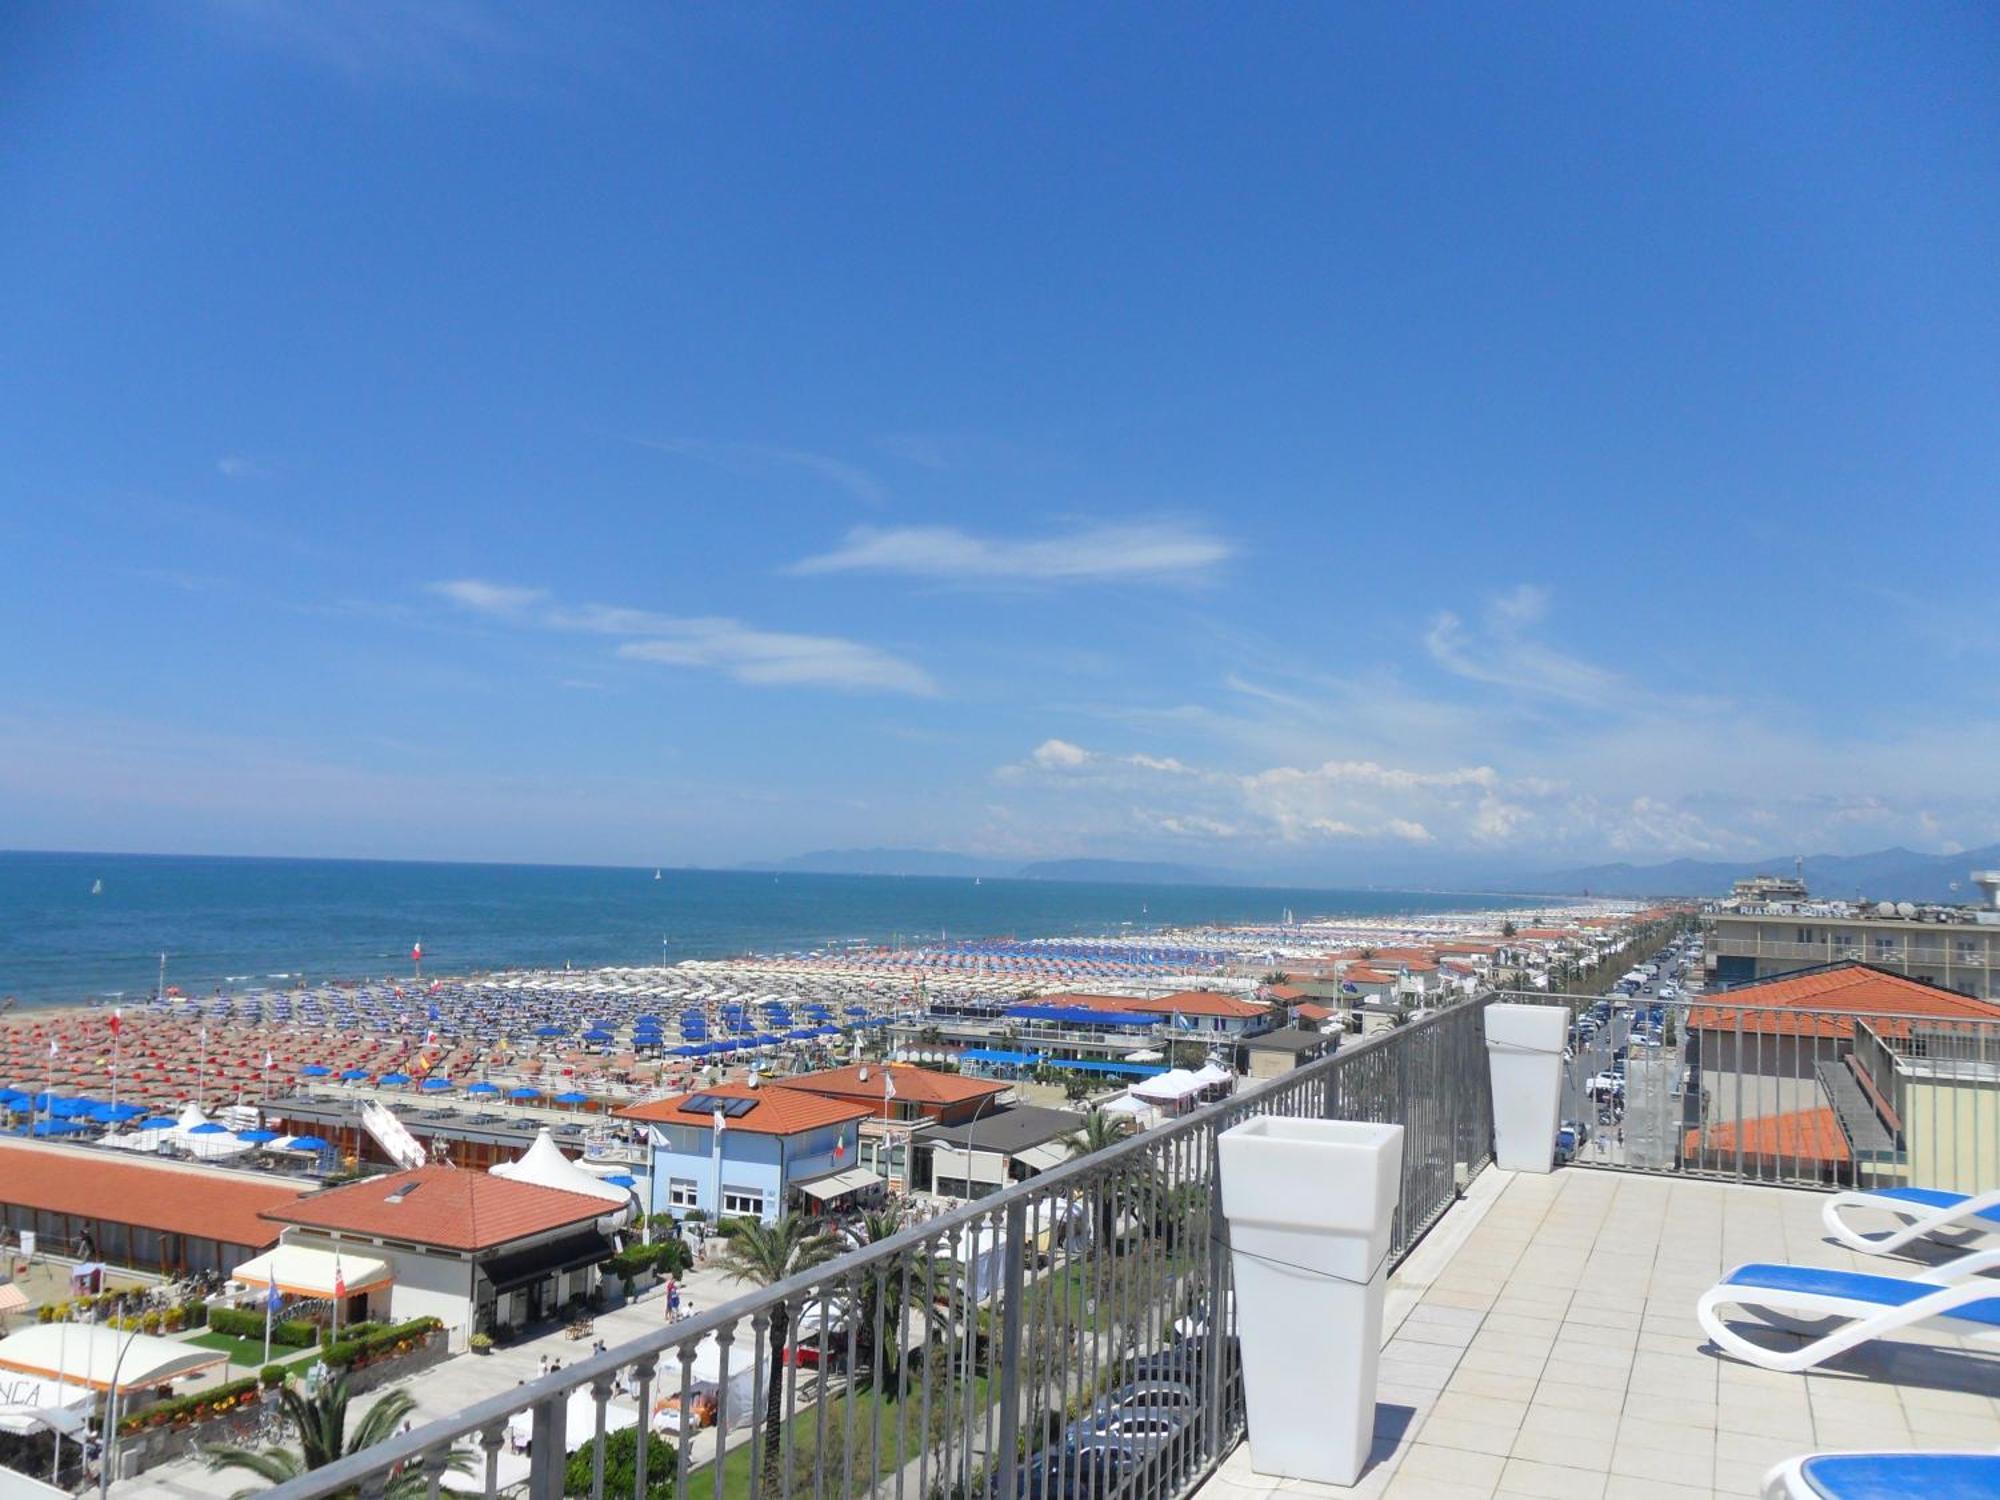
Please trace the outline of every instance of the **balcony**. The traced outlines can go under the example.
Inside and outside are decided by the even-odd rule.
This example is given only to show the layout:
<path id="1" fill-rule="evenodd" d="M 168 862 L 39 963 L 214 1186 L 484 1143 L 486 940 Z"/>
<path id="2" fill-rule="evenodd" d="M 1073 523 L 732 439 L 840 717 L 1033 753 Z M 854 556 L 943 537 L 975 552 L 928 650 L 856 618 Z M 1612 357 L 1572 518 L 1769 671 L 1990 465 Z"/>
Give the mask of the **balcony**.
<path id="1" fill-rule="evenodd" d="M 680 1322 L 649 1327 L 598 1355 L 560 1348 L 560 1372 L 510 1384 L 530 1354 L 512 1349 L 430 1371 L 419 1394 L 427 1425 L 270 1491 L 274 1500 L 381 1492 L 396 1471 L 444 1482 L 454 1449 L 470 1462 L 451 1488 L 552 1500 L 564 1490 L 566 1454 L 637 1414 L 711 1402 L 715 1420 L 666 1453 L 672 1470 L 609 1486 L 585 1449 L 586 1493 L 750 1500 L 873 1495 L 903 1499 L 1256 1500 L 1323 1489 L 1251 1473 L 1233 1337 L 1227 1228 L 1215 1209 L 1216 1136 L 1262 1113 L 1399 1122 L 1406 1129 L 1373 1463 L 1352 1495 L 1604 1497 L 1747 1495 L 1770 1462 L 1821 1445 L 2000 1442 L 1994 1365 L 1945 1337 L 1868 1346 L 1813 1376 L 1770 1376 L 1708 1348 L 1693 1317 L 1696 1295 L 1746 1259 L 1848 1267 L 1854 1259 L 1821 1239 L 1817 1186 L 1848 1179 L 1904 1181 L 1908 1146 L 1885 1126 L 1868 1160 L 1834 1145 L 1838 1112 L 1818 1101 L 1831 1075 L 1846 1109 L 1895 1109 L 1893 1059 L 1915 1033 L 1892 1018 L 1773 1012 L 1710 1002 L 1670 1008 L 1656 1061 L 1634 1068 L 1632 1116 L 1600 1080 L 1631 1016 L 1603 1029 L 1569 1064 L 1567 1112 L 1602 1109 L 1604 1123 L 1573 1166 L 1546 1177 L 1511 1177 L 1492 1168 L 1483 1000 L 1441 1010 L 1206 1108 Z M 1186 1391 L 1158 1440 L 1093 1450 L 1078 1431 L 1111 1392 L 1139 1377 Z M 1953 1030 L 1953 1061 L 1979 1077 L 2000 1060 L 2000 1023 Z M 1876 1096 L 1840 1083 L 1867 1039 L 1880 1050 Z M 1976 1131 L 1996 1128 L 1934 1092 L 1924 1106 Z M 1977 1141 L 1967 1171 L 1991 1170 L 2000 1156 Z M 1787 1135 L 1770 1116 L 1809 1118 Z M 509 1431 L 533 1437 L 519 1457 Z"/>

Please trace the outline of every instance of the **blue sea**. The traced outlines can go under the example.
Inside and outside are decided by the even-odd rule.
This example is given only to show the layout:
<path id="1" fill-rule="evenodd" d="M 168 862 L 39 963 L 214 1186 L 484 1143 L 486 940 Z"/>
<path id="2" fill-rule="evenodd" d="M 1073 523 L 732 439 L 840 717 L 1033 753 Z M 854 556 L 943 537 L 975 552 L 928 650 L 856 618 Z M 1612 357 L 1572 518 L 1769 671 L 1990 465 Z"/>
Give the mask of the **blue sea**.
<path id="1" fill-rule="evenodd" d="M 593 967 L 815 949 L 838 943 L 1103 934 L 1162 925 L 1279 921 L 1288 907 L 1299 918 L 1429 912 L 1533 903 L 1448 893 L 1075 883 L 992 879 L 781 874 L 705 870 L 621 868 L 0 852 L 0 994 L 35 1004 L 151 994 L 165 953 L 167 982 L 185 993 L 408 973 L 411 946 L 421 940 L 427 973 L 458 973 L 518 966 Z"/>

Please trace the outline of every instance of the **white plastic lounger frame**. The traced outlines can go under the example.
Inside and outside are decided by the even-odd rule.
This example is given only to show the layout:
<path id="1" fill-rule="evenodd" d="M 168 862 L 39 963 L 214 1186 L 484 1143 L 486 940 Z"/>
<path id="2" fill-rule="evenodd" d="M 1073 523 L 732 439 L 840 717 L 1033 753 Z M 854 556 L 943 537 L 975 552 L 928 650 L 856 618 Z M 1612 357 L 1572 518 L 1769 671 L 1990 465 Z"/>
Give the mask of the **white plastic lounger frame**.
<path id="1" fill-rule="evenodd" d="M 1972 1196 L 1934 1189 L 1908 1188 L 1867 1191 L 1846 1191 L 1833 1195 L 1823 1207 L 1822 1217 L 1827 1233 L 1847 1247 L 1866 1254 L 1888 1254 L 1926 1237 L 1942 1233 L 1984 1230 L 2000 1234 L 2000 1189 Z M 1866 1235 L 1846 1223 L 1845 1212 L 1857 1208 L 1875 1209 L 1894 1216 L 1902 1222 L 1894 1229 Z"/>
<path id="2" fill-rule="evenodd" d="M 2000 1250 L 1971 1253 L 1919 1275 L 1897 1278 L 1818 1268 L 1756 1263 L 1739 1267 L 1698 1299 L 1697 1316 L 1706 1334 L 1724 1351 L 1745 1362 L 1776 1372 L 1799 1373 L 1860 1345 L 1929 1322 L 1953 1333 L 1992 1336 L 2000 1331 L 2000 1284 L 1980 1274 L 2000 1267 Z M 1749 1341 L 1726 1325 L 1718 1309 L 1732 1306 L 1754 1311 L 1771 1327 L 1811 1336 L 1818 1324 L 1834 1318 L 1847 1320 L 1794 1350 L 1771 1350 Z"/>
<path id="3" fill-rule="evenodd" d="M 1762 1500 L 1838 1500 L 1886 1494 L 1921 1496 L 1934 1500 L 1988 1500 L 2000 1485 L 2000 1451 L 1893 1450 L 1889 1451 L 1814 1453 L 1791 1458 L 1770 1469 L 1761 1485 Z"/>

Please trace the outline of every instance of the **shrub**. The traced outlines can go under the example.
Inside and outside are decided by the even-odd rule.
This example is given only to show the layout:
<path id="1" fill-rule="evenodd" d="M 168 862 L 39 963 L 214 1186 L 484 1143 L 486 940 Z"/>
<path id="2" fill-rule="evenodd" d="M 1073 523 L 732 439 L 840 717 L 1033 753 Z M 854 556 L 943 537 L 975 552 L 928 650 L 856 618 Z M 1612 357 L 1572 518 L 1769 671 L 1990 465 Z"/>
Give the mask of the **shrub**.
<path id="1" fill-rule="evenodd" d="M 135 1432 L 145 1425 L 158 1426 L 190 1419 L 197 1420 L 216 1410 L 230 1410 L 244 1394 L 255 1393 L 258 1387 L 257 1378 L 248 1378 L 208 1389 L 197 1394 L 156 1403 L 121 1420 L 119 1430 L 124 1433 Z"/>
<path id="2" fill-rule="evenodd" d="M 627 1428 L 607 1436 L 604 1451 L 604 1494 L 634 1494 L 639 1434 L 638 1428 Z M 677 1475 L 677 1453 L 672 1443 L 657 1434 L 647 1434 L 647 1483 L 644 1500 L 671 1500 Z M 591 1495 L 594 1491 L 594 1463 L 597 1439 L 593 1438 L 569 1457 L 564 1476 L 565 1495 Z"/>
<path id="3" fill-rule="evenodd" d="M 273 1363 L 264 1366 L 260 1372 L 260 1381 L 265 1388 L 274 1388 L 282 1386 L 287 1378 L 286 1368 L 282 1364 Z"/>
<path id="4" fill-rule="evenodd" d="M 476 1331 L 469 1336 L 468 1347 L 476 1352 L 486 1352 L 492 1349 L 494 1341 L 490 1335 L 482 1331 Z"/>

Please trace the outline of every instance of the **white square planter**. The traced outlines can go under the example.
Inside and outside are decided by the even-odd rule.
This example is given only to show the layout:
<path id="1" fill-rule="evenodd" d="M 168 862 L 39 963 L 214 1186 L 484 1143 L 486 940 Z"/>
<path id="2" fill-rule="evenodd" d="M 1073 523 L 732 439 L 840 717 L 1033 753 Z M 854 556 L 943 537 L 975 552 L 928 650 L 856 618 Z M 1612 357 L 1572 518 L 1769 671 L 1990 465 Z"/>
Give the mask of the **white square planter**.
<path id="1" fill-rule="evenodd" d="M 1400 1188 L 1404 1128 L 1397 1125 L 1262 1116 L 1227 1130 L 1218 1139 L 1223 1212 L 1229 1223 L 1236 1314 L 1246 1390 L 1251 1466 L 1256 1473 L 1340 1485 L 1353 1485 L 1367 1463 L 1372 1440 L 1386 1264 Z"/>
<path id="2" fill-rule="evenodd" d="M 1494 1118 L 1496 1163 L 1502 1170 L 1547 1173 L 1552 1171 L 1561 1104 L 1562 1054 L 1567 1040 L 1570 1017 L 1566 1008 L 1558 1006 L 1492 1004 L 1484 1012 Z"/>

